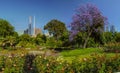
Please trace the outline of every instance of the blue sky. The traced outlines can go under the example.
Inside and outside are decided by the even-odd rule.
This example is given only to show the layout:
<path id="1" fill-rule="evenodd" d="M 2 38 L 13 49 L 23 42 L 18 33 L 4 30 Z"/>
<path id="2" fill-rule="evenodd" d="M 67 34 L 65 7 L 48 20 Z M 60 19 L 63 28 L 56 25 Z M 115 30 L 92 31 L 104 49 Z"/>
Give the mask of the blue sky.
<path id="1" fill-rule="evenodd" d="M 120 30 L 120 4 L 120 0 L 0 0 L 0 18 L 6 19 L 7 20 L 14 26 L 16 31 L 22 31 L 28 28 L 28 17 L 31 16 L 35 16 L 36 18 L 36 26 L 39 28 L 43 29 L 44 25 L 48 22 L 53 19 L 57 19 L 63 22 L 67 25 L 71 23 L 71 21 L 72 17 L 75 12 L 75 9 L 81 5 L 82 4 L 88 3 L 92 3 L 96 5 L 100 10 L 103 14 L 105 16 L 108 18 L 108 22 L 113 25 L 115 25 L 115 27 L 119 32 Z"/>

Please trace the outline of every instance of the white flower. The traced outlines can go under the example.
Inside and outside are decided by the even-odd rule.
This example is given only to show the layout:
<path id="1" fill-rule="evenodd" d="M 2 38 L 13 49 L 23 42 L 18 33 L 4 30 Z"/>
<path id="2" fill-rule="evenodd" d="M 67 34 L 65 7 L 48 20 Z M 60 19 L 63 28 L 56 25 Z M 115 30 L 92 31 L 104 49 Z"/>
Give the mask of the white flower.
<path id="1" fill-rule="evenodd" d="M 41 56 L 38 57 L 41 58 Z"/>
<path id="2" fill-rule="evenodd" d="M 85 58 L 82 60 L 87 61 L 87 59 Z"/>
<path id="3" fill-rule="evenodd" d="M 46 66 L 48 67 L 49 66 L 48 62 Z"/>

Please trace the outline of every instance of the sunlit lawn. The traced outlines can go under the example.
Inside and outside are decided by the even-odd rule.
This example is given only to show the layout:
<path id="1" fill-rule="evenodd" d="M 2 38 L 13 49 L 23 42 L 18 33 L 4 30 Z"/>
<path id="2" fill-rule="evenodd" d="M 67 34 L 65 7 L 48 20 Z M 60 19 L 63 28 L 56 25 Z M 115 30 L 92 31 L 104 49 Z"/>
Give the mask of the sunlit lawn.
<path id="1" fill-rule="evenodd" d="M 63 57 L 65 61 L 71 62 L 72 60 L 76 59 L 79 60 L 77 59 L 89 58 L 93 56 L 94 55 L 106 55 L 107 58 L 108 56 L 108 58 L 116 55 L 116 53 L 105 53 L 102 48 L 88 48 L 84 49 L 78 49 L 74 50 L 64 51 L 60 53 L 62 57 Z"/>

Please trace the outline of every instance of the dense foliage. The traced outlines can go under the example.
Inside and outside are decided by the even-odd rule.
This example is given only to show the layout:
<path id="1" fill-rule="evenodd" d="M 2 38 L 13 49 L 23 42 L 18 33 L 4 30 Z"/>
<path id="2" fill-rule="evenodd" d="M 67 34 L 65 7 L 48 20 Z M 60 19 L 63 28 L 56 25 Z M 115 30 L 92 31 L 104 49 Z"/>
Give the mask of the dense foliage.
<path id="1" fill-rule="evenodd" d="M 8 21 L 1 19 L 0 20 L 0 37 L 13 36 L 15 34 L 16 34 L 14 30 L 14 28 Z"/>
<path id="2" fill-rule="evenodd" d="M 67 31 L 66 27 L 64 23 L 55 19 L 54 19 L 49 22 L 44 26 L 44 30 L 48 30 L 49 34 L 53 35 L 53 38 L 54 36 L 57 41 L 62 35 L 62 33 Z"/>
<path id="3" fill-rule="evenodd" d="M 23 73 L 24 68 L 23 70 L 24 62 L 25 58 L 22 56 L 8 55 L 10 56 L 0 56 L 0 71 L 3 71 L 5 73 Z"/>

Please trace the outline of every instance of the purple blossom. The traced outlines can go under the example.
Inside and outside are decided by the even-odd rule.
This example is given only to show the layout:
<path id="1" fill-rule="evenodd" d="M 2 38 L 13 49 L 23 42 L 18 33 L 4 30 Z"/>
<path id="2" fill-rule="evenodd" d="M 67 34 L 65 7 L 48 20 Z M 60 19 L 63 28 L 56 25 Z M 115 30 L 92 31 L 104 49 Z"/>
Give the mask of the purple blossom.
<path id="1" fill-rule="evenodd" d="M 70 37 L 69 35 L 70 41 L 72 41 L 74 36 L 78 34 L 77 33 L 80 31 L 74 31 L 76 30 L 69 32 L 71 33 Z"/>
<path id="2" fill-rule="evenodd" d="M 89 33 L 89 31 L 93 31 L 98 32 L 98 28 L 105 25 L 106 23 L 107 25 L 106 20 L 107 22 L 107 18 L 103 16 L 99 9 L 94 5 L 88 3 L 88 4 L 80 6 L 81 7 L 77 8 L 76 13 L 73 17 L 72 20 L 73 18 L 73 20 L 70 26 L 71 26 L 71 31 L 70 40 L 72 38 L 73 39 L 75 35 L 77 35 L 78 32 L 83 31 L 87 31 L 85 32 Z M 101 28 L 100 30 L 102 30 Z"/>

